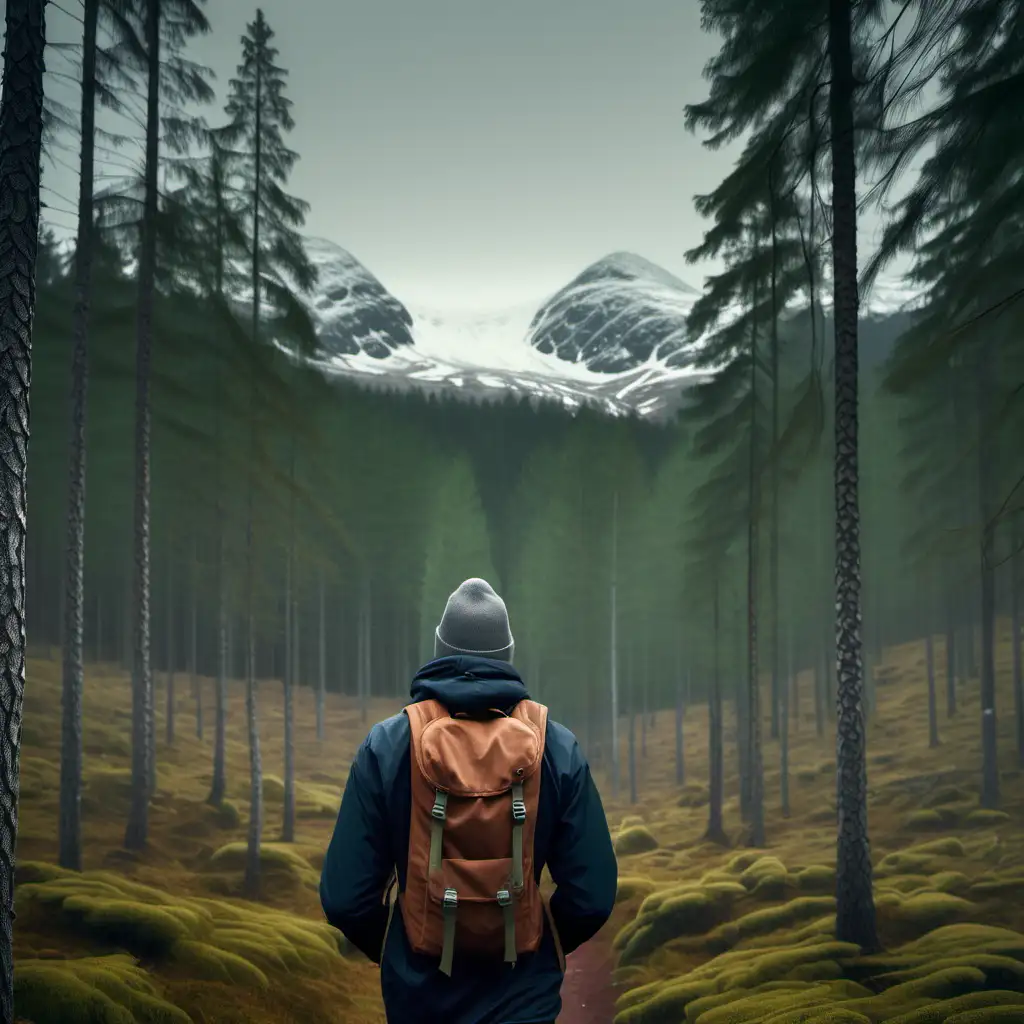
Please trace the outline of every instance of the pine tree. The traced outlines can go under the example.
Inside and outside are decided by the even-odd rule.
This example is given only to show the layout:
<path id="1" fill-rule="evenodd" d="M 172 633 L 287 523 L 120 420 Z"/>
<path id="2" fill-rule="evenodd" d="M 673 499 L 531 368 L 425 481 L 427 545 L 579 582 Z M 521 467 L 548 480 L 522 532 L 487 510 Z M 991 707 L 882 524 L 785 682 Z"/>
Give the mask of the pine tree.
<path id="1" fill-rule="evenodd" d="M 97 36 L 100 0 L 85 0 L 83 11 L 83 47 L 81 93 L 81 144 L 79 174 L 78 220 L 75 254 L 76 289 L 73 334 L 70 457 L 68 493 L 68 534 L 66 555 L 64 609 L 61 764 L 59 839 L 59 866 L 81 871 L 82 698 L 84 675 L 83 669 L 85 510 L 87 359 L 87 339 L 92 265 L 93 211 Z"/>
<path id="2" fill-rule="evenodd" d="M 0 106 L 0 208 L 9 213 L 0 219 L 0 251 L 6 254 L 0 285 L 0 370 L 4 457 L 0 479 L 7 514 L 0 521 L 0 532 L 6 557 L 3 596 L 7 642 L 4 646 L 0 699 L 0 755 L 4 811 L 0 832 L 0 892 L 4 895 L 0 911 L 0 1022 L 12 1024 L 14 1020 L 12 932 L 15 854 L 19 789 L 19 749 L 25 674 L 25 512 L 33 320 L 36 298 L 36 264 L 39 238 L 41 145 L 43 129 L 43 79 L 45 36 L 44 0 L 8 0 L 6 11 L 5 59 Z"/>
<path id="3" fill-rule="evenodd" d="M 145 64 L 146 80 L 145 160 L 142 185 L 142 214 L 138 252 L 139 256 L 136 342 L 134 548 L 133 602 L 134 608 L 132 679 L 133 705 L 132 746 L 132 793 L 124 843 L 127 849 L 140 849 L 146 845 L 148 833 L 148 807 L 155 781 L 155 736 L 152 673 L 150 654 L 150 608 L 151 372 L 154 312 L 158 269 L 157 242 L 159 211 L 158 175 L 162 129 L 168 128 L 168 118 L 161 118 L 162 87 L 175 100 L 203 100 L 211 97 L 202 75 L 161 57 L 161 43 L 167 42 L 173 59 L 181 42 L 209 27 L 197 0 L 134 0 L 121 29 L 135 42 Z M 192 136 L 183 125 L 172 121 L 165 141 L 172 151 L 181 151 Z"/>
<path id="4" fill-rule="evenodd" d="M 251 338 L 258 347 L 264 331 L 262 305 L 265 299 L 276 320 L 266 326 L 272 332 L 278 324 L 294 329 L 308 346 L 315 343 L 307 312 L 294 293 L 292 281 L 304 292 L 315 284 L 316 274 L 303 249 L 298 230 L 302 225 L 308 205 L 285 194 L 283 186 L 299 155 L 285 147 L 282 134 L 295 126 L 285 92 L 286 70 L 276 65 L 277 49 L 270 44 L 274 35 L 259 8 L 242 39 L 242 60 L 230 85 L 226 111 L 230 121 L 222 132 L 230 178 L 239 192 L 249 196 L 250 238 Z M 255 623 L 253 607 L 253 541 L 252 512 L 254 482 L 249 476 L 246 534 L 247 708 L 252 796 L 245 878 L 246 893 L 258 896 L 260 885 L 260 846 L 262 830 L 262 786 L 255 685 Z M 256 405 L 258 398 L 254 381 L 251 393 L 250 457 L 255 459 L 257 448 Z M 293 764 L 290 711 L 286 716 L 285 756 L 287 765 Z M 292 696 L 286 688 L 286 702 Z"/>

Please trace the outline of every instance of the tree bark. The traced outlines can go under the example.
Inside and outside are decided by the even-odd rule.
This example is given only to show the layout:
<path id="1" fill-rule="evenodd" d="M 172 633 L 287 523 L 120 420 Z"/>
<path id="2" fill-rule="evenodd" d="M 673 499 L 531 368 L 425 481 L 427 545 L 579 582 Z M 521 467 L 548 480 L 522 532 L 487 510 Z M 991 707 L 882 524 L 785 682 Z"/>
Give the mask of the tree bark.
<path id="1" fill-rule="evenodd" d="M 763 769 L 761 743 L 761 722 L 758 635 L 758 579 L 760 492 L 760 467 L 757 454 L 756 382 L 757 378 L 757 340 L 755 331 L 751 344 L 751 392 L 752 396 L 750 426 L 748 543 L 747 584 L 747 628 L 748 650 L 747 679 L 747 722 L 748 732 L 747 771 L 749 790 L 749 846 L 762 848 L 765 844 L 765 830 L 763 792 Z"/>
<path id="2" fill-rule="evenodd" d="M 952 599 L 948 598 L 945 636 L 946 648 L 946 659 L 945 663 L 946 675 L 946 695 L 947 717 L 952 718 L 957 714 L 957 693 L 956 689 L 957 675 L 956 615 Z"/>
<path id="3" fill-rule="evenodd" d="M 628 648 L 629 652 L 627 664 L 627 672 L 630 684 L 629 690 L 628 713 L 628 729 L 627 746 L 628 766 L 629 800 L 631 805 L 635 805 L 638 801 L 637 761 L 636 752 L 636 690 L 633 672 L 633 649 Z"/>
<path id="4" fill-rule="evenodd" d="M 81 795 L 83 749 L 82 726 L 84 602 L 85 507 L 86 497 L 86 435 L 88 368 L 88 326 L 90 305 L 93 238 L 93 214 L 96 58 L 99 0 L 84 0 L 78 219 L 75 255 L 75 304 L 73 314 L 70 453 L 64 598 L 61 764 L 58 865 L 69 870 L 81 871 Z"/>
<path id="5" fill-rule="evenodd" d="M 618 611 L 617 607 L 618 543 L 618 516 L 619 496 L 617 490 L 613 496 L 612 523 L 612 538 L 610 594 L 610 621 L 609 625 L 610 647 L 609 659 L 610 683 L 611 755 L 612 787 L 613 798 L 617 798 L 621 788 L 620 744 L 618 731 L 619 723 L 618 666 Z"/>
<path id="6" fill-rule="evenodd" d="M 1024 768 L 1024 676 L 1022 672 L 1021 640 L 1020 587 L 1020 540 L 1019 511 L 1014 516 L 1011 537 L 1012 552 L 1010 562 L 1010 623 L 1012 683 L 1014 703 L 1017 763 L 1019 768 Z"/>
<path id="7" fill-rule="evenodd" d="M 190 685 L 195 707 L 195 726 L 197 739 L 202 740 L 204 735 L 203 698 L 202 689 L 198 672 L 198 601 L 196 592 L 198 572 L 198 556 L 194 554 L 190 592 L 189 659 L 188 667 L 190 678 Z"/>
<path id="8" fill-rule="evenodd" d="M 937 719 L 937 706 L 934 649 L 934 638 L 928 626 L 925 640 L 926 670 L 928 693 L 929 748 L 936 748 L 939 744 L 939 739 Z"/>
<path id="9" fill-rule="evenodd" d="M 147 0 L 145 34 L 148 63 L 146 134 L 145 146 L 145 184 L 138 279 L 138 300 L 136 350 L 134 561 L 133 599 L 134 605 L 134 636 L 132 670 L 132 782 L 130 808 L 124 844 L 130 850 L 142 849 L 147 843 L 149 802 L 152 790 L 155 734 L 150 646 L 150 372 L 155 291 L 156 254 L 157 184 L 160 125 L 160 0 Z"/>
<path id="10" fill-rule="evenodd" d="M 175 740 L 175 684 L 176 650 L 174 631 L 174 600 L 173 555 L 168 558 L 166 624 L 166 656 L 167 656 L 165 725 L 167 746 L 172 746 Z"/>
<path id="11" fill-rule="evenodd" d="M 832 161 L 833 259 L 835 350 L 835 532 L 836 554 L 837 796 L 838 826 L 836 885 L 836 940 L 855 943 L 868 953 L 878 949 L 867 814 L 867 785 L 861 623 L 860 537 L 858 445 L 858 329 L 857 210 L 853 107 L 855 85 L 852 48 L 852 0 L 830 0 L 828 49 L 831 68 L 829 97 Z"/>
<path id="12" fill-rule="evenodd" d="M 780 807 L 783 818 L 790 817 L 790 788 L 789 781 L 790 737 L 790 702 L 791 682 L 795 677 L 794 667 L 792 622 L 787 626 L 787 658 L 786 677 L 781 688 L 780 729 Z"/>
<path id="13" fill-rule="evenodd" d="M 0 546 L 5 554 L 2 593 L 5 643 L 0 651 L 0 795 L 4 810 L 0 823 L 0 1022 L 10 1024 L 14 1020 L 12 943 L 15 851 L 17 838 L 19 783 L 19 750 L 25 677 L 26 489 L 32 330 L 36 299 L 35 279 L 40 215 L 40 171 L 45 33 L 44 0 L 8 0 L 6 10 L 6 36 L 0 117 L 0 250 L 5 255 L 0 268 L 0 429 L 4 450 L 0 473 L 4 515 L 0 519 Z"/>
<path id="14" fill-rule="evenodd" d="M 250 815 L 247 836 L 246 864 L 243 885 L 245 893 L 251 899 L 259 898 L 261 885 L 261 844 L 263 817 L 262 784 L 262 769 L 258 723 L 255 656 L 256 650 L 254 603 L 254 483 L 251 464 L 247 485 L 246 546 L 245 553 L 246 575 L 245 587 L 246 601 L 246 710 L 248 741 L 250 757 Z M 260 306 L 261 300 L 260 255 L 261 137 L 262 85 L 260 55 L 256 61 L 255 92 L 253 227 L 251 281 L 253 294 L 251 336 L 253 345 L 259 344 Z M 250 459 L 256 459 L 256 384 L 254 379 L 250 385 Z M 257 12 L 257 20 L 262 20 L 262 12 Z"/>
<path id="15" fill-rule="evenodd" d="M 710 686 L 708 690 L 709 752 L 709 800 L 708 823 L 705 835 L 707 840 L 720 845 L 728 845 L 723 826 L 724 766 L 722 707 L 720 668 L 720 607 L 719 584 L 717 578 L 715 582 L 713 605 L 713 663 Z"/>
<path id="16" fill-rule="evenodd" d="M 217 525 L 217 598 L 215 704 L 213 767 L 212 780 L 208 803 L 214 806 L 220 806 L 226 794 L 226 736 L 228 657 L 229 638 L 228 631 L 227 571 L 225 562 L 223 510 L 218 498 Z"/>
<path id="17" fill-rule="evenodd" d="M 325 586 L 324 574 L 321 568 L 319 579 L 318 609 L 319 613 L 318 632 L 318 680 L 316 700 L 316 734 L 318 742 L 323 742 L 325 734 L 326 659 Z M 404 663 L 405 651 L 403 646 L 399 648 L 399 667 Z M 403 626 L 406 621 L 403 616 Z"/>
<path id="18" fill-rule="evenodd" d="M 980 520 L 982 527 L 980 560 L 981 598 L 981 716 L 982 770 L 981 807 L 995 809 L 1000 805 L 1000 783 L 997 746 L 998 742 L 995 665 L 995 535 L 993 489 L 995 474 L 995 445 L 984 444 L 988 405 L 992 391 L 992 359 L 991 342 L 984 342 L 980 354 L 977 379 L 978 461 L 978 496 Z"/>

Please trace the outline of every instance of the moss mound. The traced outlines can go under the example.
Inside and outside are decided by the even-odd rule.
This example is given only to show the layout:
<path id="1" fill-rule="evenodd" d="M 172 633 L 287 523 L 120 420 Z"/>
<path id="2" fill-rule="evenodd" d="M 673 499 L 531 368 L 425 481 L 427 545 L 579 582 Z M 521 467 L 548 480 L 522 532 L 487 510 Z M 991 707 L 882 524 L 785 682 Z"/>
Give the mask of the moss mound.
<path id="1" fill-rule="evenodd" d="M 28 960 L 18 965 L 15 971 L 15 997 L 20 1017 L 31 1020 L 35 1024 L 192 1024 L 192 1018 L 179 1008 L 161 998 L 149 978 L 130 957 L 119 956 L 63 960 Z"/>
<path id="2" fill-rule="evenodd" d="M 656 887 L 656 883 L 649 878 L 641 876 L 627 876 L 619 878 L 617 883 L 616 902 L 622 902 L 652 893 Z"/>
<path id="3" fill-rule="evenodd" d="M 635 825 L 621 830 L 615 839 L 614 846 L 616 854 L 620 856 L 636 855 L 657 849 L 659 845 L 657 840 L 647 828 L 641 825 Z"/>

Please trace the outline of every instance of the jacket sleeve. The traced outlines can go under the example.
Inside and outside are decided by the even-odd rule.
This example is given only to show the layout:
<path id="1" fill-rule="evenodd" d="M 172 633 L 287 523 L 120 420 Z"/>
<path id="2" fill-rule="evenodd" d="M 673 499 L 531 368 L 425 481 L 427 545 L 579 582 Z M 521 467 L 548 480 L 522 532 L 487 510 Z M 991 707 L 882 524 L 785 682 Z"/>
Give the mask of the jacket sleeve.
<path id="1" fill-rule="evenodd" d="M 596 934 L 610 917 L 614 907 L 617 889 L 617 863 L 603 806 L 588 765 L 578 746 L 574 743 L 570 770 L 563 780 L 562 814 L 555 827 L 548 859 L 548 868 L 557 888 L 550 902 L 550 908 L 565 953 L 571 952 Z"/>
<path id="2" fill-rule="evenodd" d="M 360 747 L 351 765 L 334 831 L 324 859 L 320 883 L 321 904 L 328 922 L 340 930 L 351 943 L 375 963 L 379 963 L 388 920 L 388 908 L 384 900 L 385 889 L 392 873 L 394 860 L 390 847 L 383 785 L 378 763 L 368 737 Z"/>

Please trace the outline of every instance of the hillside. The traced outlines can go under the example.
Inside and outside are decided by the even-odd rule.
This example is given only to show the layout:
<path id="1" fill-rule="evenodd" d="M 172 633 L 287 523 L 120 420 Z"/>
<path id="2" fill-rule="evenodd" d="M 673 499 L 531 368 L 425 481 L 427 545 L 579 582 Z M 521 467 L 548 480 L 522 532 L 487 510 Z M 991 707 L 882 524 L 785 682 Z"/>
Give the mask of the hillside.
<path id="1" fill-rule="evenodd" d="M 614 945 L 621 964 L 612 979 L 620 995 L 616 1024 L 782 1024 L 878 1022 L 980 1024 L 1024 1019 L 1024 786 L 1011 762 L 1012 716 L 1003 716 L 1004 812 L 978 811 L 978 709 L 975 680 L 962 687 L 958 715 L 940 722 L 941 747 L 928 750 L 923 643 L 889 650 L 878 677 L 878 708 L 870 729 L 869 782 L 877 897 L 886 957 L 866 960 L 831 940 L 834 752 L 829 736 L 816 737 L 808 676 L 799 678 L 803 709 L 792 721 L 790 818 L 778 815 L 779 747 L 765 743 L 769 849 L 760 853 L 705 844 L 707 724 L 703 706 L 690 708 L 685 716 L 686 786 L 675 786 L 672 712 L 657 712 L 637 740 L 640 803 L 611 798 L 607 779 L 597 770 L 620 855 L 620 896 L 616 916 L 594 946 Z M 159 784 L 152 811 L 152 843 L 145 855 L 132 856 L 120 849 L 127 807 L 129 690 L 126 676 L 114 666 L 90 666 L 86 691 L 85 868 L 80 878 L 55 871 L 59 715 L 58 662 L 38 657 L 29 663 L 24 722 L 16 936 L 18 1013 L 33 1024 L 145 1024 L 149 1022 L 380 1022 L 378 975 L 322 922 L 315 889 L 349 757 L 365 732 L 352 701 L 330 694 L 324 749 L 316 746 L 312 693 L 299 690 L 296 724 L 300 841 L 289 847 L 274 843 L 280 824 L 280 684 L 265 680 L 260 687 L 266 802 L 265 893 L 260 905 L 241 900 L 239 844 L 245 837 L 247 754 L 242 738 L 243 689 L 233 684 L 229 716 L 229 802 L 218 811 L 203 804 L 210 778 L 210 745 L 192 736 L 192 701 L 186 686 L 178 684 L 178 739 L 168 748 L 159 722 Z M 739 837 L 732 715 L 727 713 L 725 818 L 730 836 Z M 1002 1003 L 1015 1009 L 961 1018 L 929 1005 L 956 996 L 949 1009 Z M 846 1001 L 849 1011 L 826 1017 L 809 1012 Z M 1003 632 L 999 671 L 1008 678 L 1009 645 Z M 381 700 L 370 706 L 371 721 L 398 706 Z M 598 1020 L 567 1004 L 566 1020 Z M 211 681 L 203 679 L 209 719 Z"/>

